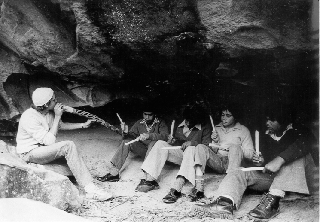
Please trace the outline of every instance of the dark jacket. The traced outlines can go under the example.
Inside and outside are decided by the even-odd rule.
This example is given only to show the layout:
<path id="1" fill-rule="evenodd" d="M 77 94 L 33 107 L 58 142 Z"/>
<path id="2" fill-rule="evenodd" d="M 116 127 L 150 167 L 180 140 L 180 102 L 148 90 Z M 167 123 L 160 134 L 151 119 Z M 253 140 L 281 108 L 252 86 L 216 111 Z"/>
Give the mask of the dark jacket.
<path id="1" fill-rule="evenodd" d="M 273 140 L 270 136 L 266 134 L 262 136 L 261 151 L 266 163 L 270 162 L 273 159 L 278 156 L 282 157 L 285 161 L 286 164 L 290 163 L 306 155 L 311 152 L 312 148 L 316 142 L 315 138 L 311 131 L 305 127 L 301 125 L 293 125 L 293 129 L 288 130 L 282 137 L 279 141 Z"/>
<path id="2" fill-rule="evenodd" d="M 147 131 L 145 123 L 143 123 L 143 119 L 138 120 L 130 129 L 128 133 L 124 135 L 124 139 L 133 139 L 137 138 L 140 134 L 144 133 L 149 133 L 149 139 L 141 142 L 145 143 L 147 145 L 152 141 L 162 140 L 167 141 L 169 132 L 168 133 L 168 128 L 166 124 L 163 120 L 158 118 L 159 122 L 154 124 L 151 130 L 148 132 Z"/>
<path id="3" fill-rule="evenodd" d="M 197 146 L 199 144 L 203 144 L 208 146 L 211 141 L 211 131 L 209 126 L 208 124 L 206 125 L 201 125 L 201 130 L 200 130 L 197 128 L 193 128 L 190 134 L 189 134 L 187 138 L 183 133 L 183 127 L 177 127 L 175 132 L 174 137 L 176 140 L 177 141 L 173 144 L 174 146 L 181 145 L 185 142 L 187 141 L 191 141 L 191 145 L 193 146 Z"/>

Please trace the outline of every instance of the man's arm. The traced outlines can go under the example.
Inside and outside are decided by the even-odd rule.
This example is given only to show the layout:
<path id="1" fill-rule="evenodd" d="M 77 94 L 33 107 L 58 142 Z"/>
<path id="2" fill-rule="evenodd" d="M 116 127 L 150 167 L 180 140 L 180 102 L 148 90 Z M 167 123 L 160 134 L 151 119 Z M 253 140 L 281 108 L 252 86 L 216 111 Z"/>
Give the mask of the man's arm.
<path id="1" fill-rule="evenodd" d="M 314 137 L 310 131 L 306 130 L 300 131 L 299 129 L 297 139 L 291 144 L 282 152 L 267 164 L 266 163 L 264 172 L 265 171 L 274 172 L 272 173 L 279 171 L 282 166 L 282 165 L 290 163 L 310 153 L 312 144 L 314 141 Z"/>
<path id="2" fill-rule="evenodd" d="M 313 143 L 315 139 L 312 133 L 308 130 L 302 130 L 298 132 L 298 136 L 294 143 L 288 146 L 288 148 L 279 154 L 279 158 L 280 156 L 287 164 L 292 162 L 310 153 Z"/>
<path id="3" fill-rule="evenodd" d="M 140 121 L 142 120 L 138 120 L 130 129 L 128 133 L 126 135 L 124 132 L 123 139 L 129 139 L 129 140 L 137 138 L 140 134 L 139 129 Z"/>
<path id="4" fill-rule="evenodd" d="M 204 144 L 204 145 L 208 146 L 211 141 L 211 133 L 210 128 L 206 125 L 204 126 L 203 126 L 201 138 L 200 144 Z M 200 143 L 199 142 L 194 140 L 192 141 L 191 142 L 191 146 L 196 146 Z"/>
<path id="5" fill-rule="evenodd" d="M 176 146 L 180 146 L 187 141 L 187 140 L 183 134 L 183 131 L 181 127 L 178 127 L 175 132 L 174 135 L 174 143 L 173 143 L 170 145 Z"/>
<path id="6" fill-rule="evenodd" d="M 210 142 L 211 144 L 211 132 L 210 128 L 206 125 L 207 126 L 204 126 L 203 132 L 201 140 L 201 144 L 203 144 L 207 146 L 209 145 Z"/>
<path id="7" fill-rule="evenodd" d="M 90 120 L 89 120 L 84 123 L 68 123 L 60 122 L 60 129 L 63 130 L 71 130 L 84 128 L 88 128 L 90 125 L 92 121 Z"/>

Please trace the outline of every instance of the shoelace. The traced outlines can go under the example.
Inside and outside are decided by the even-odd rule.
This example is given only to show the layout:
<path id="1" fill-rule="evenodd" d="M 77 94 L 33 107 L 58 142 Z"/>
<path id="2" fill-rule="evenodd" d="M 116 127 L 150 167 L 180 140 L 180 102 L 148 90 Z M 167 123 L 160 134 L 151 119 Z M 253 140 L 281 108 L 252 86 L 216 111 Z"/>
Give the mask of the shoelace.
<path id="1" fill-rule="evenodd" d="M 274 199 L 271 195 L 265 194 L 262 198 L 258 206 L 258 207 L 263 206 L 265 206 L 265 208 L 270 208 L 271 204 L 272 203 Z"/>

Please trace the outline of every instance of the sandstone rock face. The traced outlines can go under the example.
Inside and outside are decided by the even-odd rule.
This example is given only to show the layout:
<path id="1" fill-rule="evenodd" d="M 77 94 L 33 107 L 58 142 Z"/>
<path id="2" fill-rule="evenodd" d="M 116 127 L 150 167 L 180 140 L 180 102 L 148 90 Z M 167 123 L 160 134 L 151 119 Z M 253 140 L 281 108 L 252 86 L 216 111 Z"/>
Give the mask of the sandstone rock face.
<path id="1" fill-rule="evenodd" d="M 30 166 L 20 159 L 12 154 L 5 152 L 3 148 L 0 154 L 0 198 L 26 198 L 43 202 L 62 210 L 72 209 L 76 209 L 80 207 L 83 200 L 79 197 L 79 192 L 75 186 L 70 182 L 68 178 L 54 172 Z M 3 143 L 1 143 L 2 149 L 3 147 Z"/>
<path id="2" fill-rule="evenodd" d="M 294 97 L 298 97 L 297 104 L 306 100 L 302 97 L 310 98 L 306 103 L 314 102 L 316 81 L 318 44 L 317 39 L 318 26 L 312 23 L 313 15 L 318 13 L 314 2 L 297 0 L 264 1 L 246 0 L 162 0 L 158 1 L 128 0 L 124 1 L 108 0 L 5 0 L 1 2 L 0 15 L 0 82 L 5 84 L 0 86 L 0 118 L 10 118 L 21 112 L 30 105 L 30 95 L 37 86 L 49 86 L 59 91 L 58 99 L 70 106 L 102 106 L 114 100 L 128 97 L 143 99 L 166 95 L 185 98 L 195 97 L 208 100 L 209 103 L 218 102 L 231 98 L 245 103 L 250 100 L 255 103 L 263 98 L 271 99 L 283 97 L 286 103 L 292 103 Z M 305 92 L 303 96 L 293 94 L 296 87 Z M 181 93 L 181 88 L 188 88 L 187 93 Z M 305 85 L 309 85 L 310 91 L 306 90 Z M 261 93 L 253 94 L 258 88 Z M 240 90 L 229 90 L 236 88 Z"/>
<path id="3" fill-rule="evenodd" d="M 224 44 L 230 50 L 237 50 L 239 54 L 241 49 L 273 49 L 279 47 L 283 47 L 289 50 L 300 50 L 311 49 L 310 39 L 311 25 L 311 19 L 310 10 L 312 6 L 312 1 L 302 1 L 298 0 L 292 1 L 281 0 L 276 2 L 269 0 L 265 1 L 243 0 L 232 0 L 224 1 L 216 0 L 212 1 L 204 0 L 200 0 L 198 3 L 201 20 L 208 29 L 207 36 L 210 40 Z"/>

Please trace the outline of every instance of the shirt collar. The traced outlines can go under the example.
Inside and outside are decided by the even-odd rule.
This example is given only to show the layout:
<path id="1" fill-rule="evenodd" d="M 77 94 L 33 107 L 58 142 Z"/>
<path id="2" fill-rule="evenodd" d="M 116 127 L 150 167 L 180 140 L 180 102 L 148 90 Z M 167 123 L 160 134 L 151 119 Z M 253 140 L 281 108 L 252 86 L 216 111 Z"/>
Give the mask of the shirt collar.
<path id="1" fill-rule="evenodd" d="M 185 120 L 183 120 L 183 122 L 177 127 L 187 127 L 188 128 L 185 122 Z M 196 129 L 201 130 L 201 124 L 198 124 L 193 127 L 194 128 L 198 128 Z"/>
<path id="2" fill-rule="evenodd" d="M 277 141 L 279 141 L 285 134 L 288 130 L 293 129 L 292 123 L 290 123 L 287 127 L 285 131 L 284 131 L 280 137 L 276 136 L 276 134 L 270 132 L 270 130 L 268 130 L 264 133 L 267 134 L 273 139 Z"/>
<path id="3" fill-rule="evenodd" d="M 155 123 L 159 123 L 160 122 L 158 118 L 156 117 L 152 123 L 152 124 Z M 142 119 L 140 122 L 141 124 L 145 124 L 146 123 L 146 119 Z"/>

